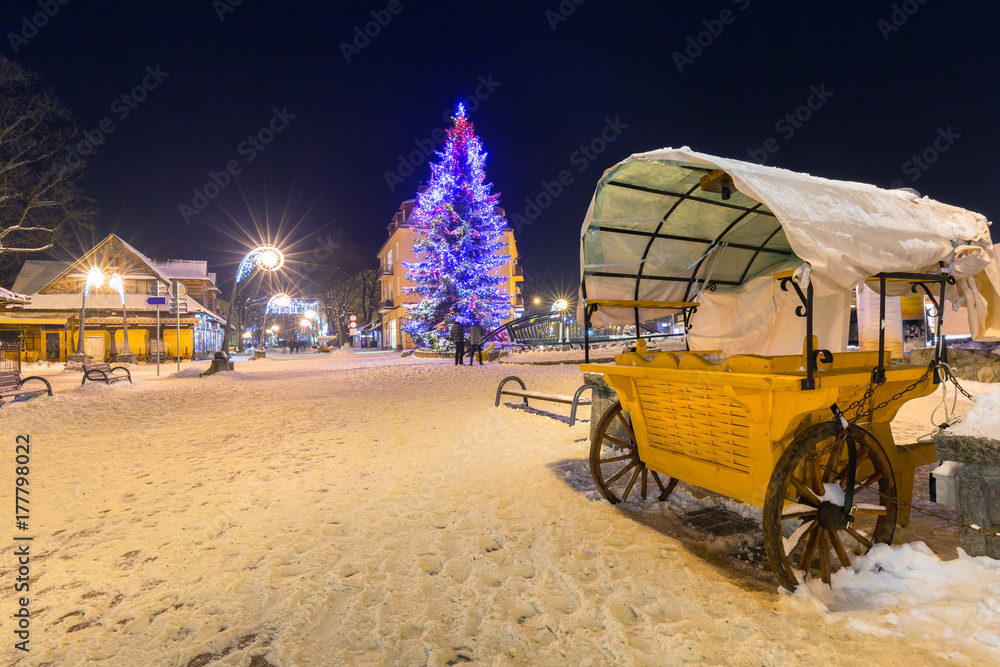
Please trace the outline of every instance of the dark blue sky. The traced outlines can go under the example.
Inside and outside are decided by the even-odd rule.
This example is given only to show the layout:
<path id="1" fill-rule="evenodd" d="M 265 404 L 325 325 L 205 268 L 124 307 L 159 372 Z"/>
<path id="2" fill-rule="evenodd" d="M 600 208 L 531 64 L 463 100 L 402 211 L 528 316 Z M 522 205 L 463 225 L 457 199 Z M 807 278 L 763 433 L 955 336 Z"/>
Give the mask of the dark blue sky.
<path id="1" fill-rule="evenodd" d="M 723 0 L 698 3 L 555 0 L 462 3 L 411 0 L 341 3 L 210 0 L 152 3 L 69 0 L 6 0 L 3 21 L 5 54 L 44 77 L 87 130 L 113 127 L 97 155 L 90 156 L 85 187 L 101 209 L 95 238 L 115 231 L 151 255 L 208 259 L 223 281 L 230 280 L 242 250 L 230 237 L 266 224 L 305 258 L 337 227 L 376 253 L 393 212 L 429 174 L 424 157 L 455 102 L 471 96 L 469 114 L 490 155 L 486 170 L 510 219 L 535 217 L 516 235 L 527 275 L 548 287 L 568 289 L 578 275 L 578 231 L 601 171 L 632 153 L 674 145 L 743 160 L 766 155 L 767 163 L 828 177 L 917 188 L 923 194 L 997 218 L 1000 213 L 989 178 L 998 173 L 1000 53 L 1000 4 L 935 0 L 799 3 Z M 204 210 L 186 220 L 180 205 L 204 204 L 192 191 L 210 184 L 212 172 L 223 186 Z M 416 151 L 414 171 L 400 164 Z M 569 185 L 552 185 L 566 169 Z"/>

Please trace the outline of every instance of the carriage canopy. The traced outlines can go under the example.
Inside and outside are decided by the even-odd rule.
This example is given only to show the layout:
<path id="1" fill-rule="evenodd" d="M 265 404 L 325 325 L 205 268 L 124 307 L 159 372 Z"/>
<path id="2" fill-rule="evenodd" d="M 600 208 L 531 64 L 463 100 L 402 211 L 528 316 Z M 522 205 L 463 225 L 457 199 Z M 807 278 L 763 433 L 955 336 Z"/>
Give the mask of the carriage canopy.
<path id="1" fill-rule="evenodd" d="M 689 334 L 701 346 L 717 346 L 729 352 L 792 353 L 803 342 L 793 310 L 798 301 L 778 289 L 772 274 L 792 268 L 801 285 L 812 284 L 817 300 L 818 328 L 829 350 L 844 349 L 851 291 L 866 279 L 883 272 L 950 271 L 958 281 L 947 298 L 968 307 L 971 331 L 976 339 L 1000 339 L 1000 273 L 990 239 L 989 222 L 980 214 L 922 197 L 909 190 L 884 190 L 868 184 L 831 180 L 782 169 L 708 155 L 682 148 L 635 154 L 603 173 L 582 227 L 580 320 L 587 299 L 700 303 Z M 656 308 L 602 307 L 591 317 L 594 324 L 618 324 L 661 317 L 664 313 Z"/>

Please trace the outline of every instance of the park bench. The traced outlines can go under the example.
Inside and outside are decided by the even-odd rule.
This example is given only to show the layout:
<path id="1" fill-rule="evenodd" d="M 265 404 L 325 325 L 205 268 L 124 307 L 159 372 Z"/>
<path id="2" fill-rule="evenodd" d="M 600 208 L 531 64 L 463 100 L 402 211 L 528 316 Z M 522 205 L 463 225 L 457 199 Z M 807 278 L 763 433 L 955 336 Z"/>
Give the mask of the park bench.
<path id="1" fill-rule="evenodd" d="M 35 376 L 26 377 L 22 378 L 18 370 L 7 370 L 5 371 L 0 371 L 0 405 L 2 405 L 2 399 L 10 397 L 16 397 L 22 395 L 38 394 L 44 392 L 51 396 L 53 395 L 50 383 L 45 379 L 41 377 Z M 40 387 L 28 389 L 22 388 L 25 382 L 36 380 L 44 383 L 44 387 Z"/>
<path id="2" fill-rule="evenodd" d="M 104 382 L 107 384 L 126 379 L 131 383 L 131 378 L 130 371 L 123 366 L 117 366 L 113 368 L 107 363 L 100 363 L 96 364 L 83 364 L 84 375 L 80 385 L 84 385 L 87 380 L 94 382 Z M 124 371 L 124 374 L 116 374 L 115 371 Z"/>
<path id="3" fill-rule="evenodd" d="M 516 376 L 508 376 L 502 380 L 497 390 L 495 408 L 500 405 L 501 395 L 523 398 L 523 405 L 528 406 L 528 399 L 571 405 L 571 409 L 569 425 L 573 426 L 576 419 L 576 413 L 578 405 L 590 405 L 591 399 L 581 399 L 581 394 L 588 389 L 593 389 L 593 385 L 584 384 L 578 388 L 572 396 L 530 391 L 527 391 L 524 382 Z M 516 382 L 520 385 L 520 389 L 505 389 L 505 385 L 509 382 Z"/>

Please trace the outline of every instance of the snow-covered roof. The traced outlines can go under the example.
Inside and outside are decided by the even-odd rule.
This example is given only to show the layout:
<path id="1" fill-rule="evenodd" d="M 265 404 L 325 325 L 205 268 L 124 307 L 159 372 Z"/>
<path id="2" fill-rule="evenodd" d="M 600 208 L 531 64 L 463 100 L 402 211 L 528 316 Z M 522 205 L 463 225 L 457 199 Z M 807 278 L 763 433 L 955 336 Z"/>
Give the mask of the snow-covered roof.
<path id="1" fill-rule="evenodd" d="M 0 287 L 0 303 L 26 303 L 30 301 L 30 297 L 4 288 Z"/>
<path id="2" fill-rule="evenodd" d="M 70 266 L 69 262 L 54 260 L 27 260 L 23 265 L 13 285 L 13 290 L 26 294 L 35 294 L 64 272 Z"/>

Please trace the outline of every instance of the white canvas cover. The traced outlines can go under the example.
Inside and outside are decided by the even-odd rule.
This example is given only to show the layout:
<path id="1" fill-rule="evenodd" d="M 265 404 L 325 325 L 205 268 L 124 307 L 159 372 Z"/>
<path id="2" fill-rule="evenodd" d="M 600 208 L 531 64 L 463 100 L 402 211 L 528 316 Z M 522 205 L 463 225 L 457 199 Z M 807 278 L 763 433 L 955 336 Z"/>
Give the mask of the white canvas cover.
<path id="1" fill-rule="evenodd" d="M 827 179 L 782 169 L 707 155 L 682 147 L 633 155 L 604 173 L 583 223 L 581 251 L 582 279 L 580 319 L 585 298 L 702 302 L 692 321 L 691 335 L 730 352 L 793 353 L 801 348 L 804 320 L 793 315 L 797 298 L 779 290 L 771 274 L 791 267 L 802 285 L 812 282 L 816 297 L 833 297 L 815 312 L 822 345 L 836 352 L 847 344 L 844 320 L 851 290 L 862 281 L 881 272 L 937 271 L 942 261 L 959 281 L 947 297 L 968 307 L 971 332 L 978 340 L 1000 339 L 1000 274 L 984 216 L 902 190 L 886 190 L 865 184 Z M 700 178 L 719 168 L 733 179 L 731 197 L 700 189 Z M 591 320 L 596 325 L 634 322 L 635 310 L 627 308 L 600 308 Z M 663 316 L 663 311 L 639 310 L 640 321 Z M 749 317 L 742 324 L 733 320 L 740 311 Z"/>

